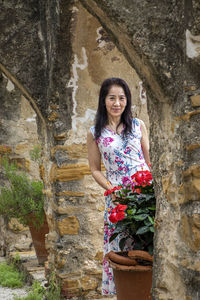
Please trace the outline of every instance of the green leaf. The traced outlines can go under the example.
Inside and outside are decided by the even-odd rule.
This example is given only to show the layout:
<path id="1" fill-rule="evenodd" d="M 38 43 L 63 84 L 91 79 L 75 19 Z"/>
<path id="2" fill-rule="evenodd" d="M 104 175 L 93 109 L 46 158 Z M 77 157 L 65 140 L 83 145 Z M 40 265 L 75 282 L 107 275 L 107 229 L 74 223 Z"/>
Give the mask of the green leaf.
<path id="1" fill-rule="evenodd" d="M 142 203 L 146 201 L 146 199 L 144 198 L 137 198 L 136 201 L 137 205 L 141 205 Z"/>
<path id="2" fill-rule="evenodd" d="M 156 210 L 156 206 L 152 206 L 154 207 L 148 207 L 149 210 L 154 210 L 155 211 Z"/>
<path id="3" fill-rule="evenodd" d="M 137 235 L 141 235 L 149 231 L 149 226 L 143 226 L 139 228 L 136 233 Z"/>
<path id="4" fill-rule="evenodd" d="M 111 237 L 110 236 L 109 243 L 110 243 L 118 236 L 119 232 L 114 233 Z"/>
<path id="5" fill-rule="evenodd" d="M 134 215 L 133 218 L 137 221 L 141 221 L 147 218 L 149 216 L 146 214 L 142 214 L 138 215 Z"/>
<path id="6" fill-rule="evenodd" d="M 152 225 L 154 225 L 154 221 L 152 217 L 150 216 L 148 216 L 148 218 Z"/>
<path id="7" fill-rule="evenodd" d="M 119 246 L 121 251 L 123 250 L 126 242 L 126 238 L 122 238 L 119 242 Z"/>
<path id="8" fill-rule="evenodd" d="M 147 226 L 151 226 L 151 223 L 148 218 L 144 220 L 144 224 Z"/>
<path id="9" fill-rule="evenodd" d="M 138 214 L 143 213 L 148 213 L 149 212 L 148 208 L 140 208 L 137 212 Z"/>
<path id="10" fill-rule="evenodd" d="M 145 194 L 145 196 L 144 196 L 147 202 L 148 201 L 151 199 L 155 199 L 155 198 L 154 194 L 150 195 L 152 194 Z"/>
<path id="11" fill-rule="evenodd" d="M 126 212 L 131 215 L 134 215 L 136 213 L 136 209 L 135 208 L 133 209 L 128 209 Z"/>
<path id="12" fill-rule="evenodd" d="M 114 231 L 113 234 L 115 233 L 119 233 L 118 234 L 122 232 L 122 224 L 120 224 L 118 223 L 120 222 L 116 223 L 116 226 Z"/>
<path id="13" fill-rule="evenodd" d="M 137 200 L 137 196 L 135 195 L 131 196 L 127 196 L 126 199 L 131 200 Z"/>
<path id="14" fill-rule="evenodd" d="M 152 226 L 148 229 L 150 229 L 150 231 L 154 233 L 154 227 Z"/>

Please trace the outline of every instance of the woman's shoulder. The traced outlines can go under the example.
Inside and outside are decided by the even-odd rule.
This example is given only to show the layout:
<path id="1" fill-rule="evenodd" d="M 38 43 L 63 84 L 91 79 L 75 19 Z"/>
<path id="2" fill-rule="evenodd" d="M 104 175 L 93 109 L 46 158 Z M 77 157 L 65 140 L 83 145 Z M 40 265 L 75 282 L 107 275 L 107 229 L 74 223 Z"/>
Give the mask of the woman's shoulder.
<path id="1" fill-rule="evenodd" d="M 144 124 L 143 120 L 142 120 L 138 118 L 133 118 L 132 120 L 133 124 L 140 126 L 144 126 Z"/>
<path id="2" fill-rule="evenodd" d="M 133 132 L 138 134 L 139 136 L 143 134 L 142 133 L 144 129 L 145 128 L 146 128 L 144 123 L 141 119 L 137 118 L 133 118 L 132 123 L 132 128 Z"/>
<path id="3" fill-rule="evenodd" d="M 145 125 L 144 121 L 138 118 L 134 118 L 133 121 L 133 131 L 137 132 L 138 134 L 142 136 L 147 133 L 146 125 Z"/>
<path id="4" fill-rule="evenodd" d="M 133 118 L 132 120 L 132 124 L 135 126 L 140 126 L 141 122 L 142 121 L 138 118 Z"/>

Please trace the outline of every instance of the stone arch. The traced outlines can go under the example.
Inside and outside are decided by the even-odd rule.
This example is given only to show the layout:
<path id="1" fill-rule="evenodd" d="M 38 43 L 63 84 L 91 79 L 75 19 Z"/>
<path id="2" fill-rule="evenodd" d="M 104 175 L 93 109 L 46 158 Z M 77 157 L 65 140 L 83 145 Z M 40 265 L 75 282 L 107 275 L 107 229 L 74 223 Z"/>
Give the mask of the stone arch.
<path id="1" fill-rule="evenodd" d="M 135 108 L 137 108 L 138 117 L 143 117 L 148 124 L 145 99 L 143 99 L 143 106 L 140 97 L 140 80 L 135 72 L 111 40 L 109 36 L 97 19 L 92 16 L 78 1 L 73 6 L 73 12 L 71 25 L 73 38 L 72 43 L 73 59 L 71 65 L 71 76 L 67 84 L 72 90 L 73 107 L 72 112 L 72 127 L 68 132 L 67 137 L 63 145 L 58 145 L 52 148 L 52 155 L 58 159 L 63 158 L 63 164 L 55 165 L 52 174 L 52 179 L 57 182 L 62 189 L 62 192 L 57 193 L 57 208 L 56 206 L 59 235 L 61 236 L 62 242 L 56 252 L 57 260 L 58 276 L 62 277 L 63 283 L 63 289 L 67 297 L 78 295 L 82 289 L 88 299 L 94 295 L 101 292 L 101 283 L 103 228 L 104 198 L 102 189 L 96 184 L 89 171 L 88 166 L 86 144 L 86 133 L 90 126 L 92 125 L 97 105 L 99 87 L 101 83 L 105 78 L 115 76 L 124 78 L 128 83 L 132 91 Z M 82 272 L 82 279 L 79 272 L 81 268 Z M 76 252 L 74 248 L 81 250 Z M 77 261 L 73 261 L 76 255 Z M 64 152 L 66 160 L 64 162 Z M 73 239 L 70 235 L 74 235 Z"/>
<path id="2" fill-rule="evenodd" d="M 195 279 L 195 274 L 199 273 L 198 267 L 191 267 L 199 242 L 199 226 L 200 210 L 199 193 L 197 188 L 199 164 L 199 160 L 196 155 L 199 151 L 198 126 L 195 122 L 199 119 L 199 102 L 194 103 L 199 97 L 199 72 L 196 68 L 199 64 L 199 54 L 195 47 L 195 43 L 199 44 L 199 27 L 197 19 L 200 5 L 195 1 L 185 1 L 185 3 L 173 3 L 161 5 L 156 2 L 142 1 L 124 1 L 122 5 L 119 1 L 112 1 L 108 3 L 104 1 L 88 1 L 80 0 L 83 4 L 92 14 L 96 16 L 99 20 L 111 34 L 116 43 L 130 63 L 144 79 L 147 88 L 149 99 L 149 108 L 151 128 L 151 147 L 153 170 L 156 186 L 158 203 L 157 212 L 154 266 L 154 284 L 153 295 L 155 299 L 182 299 L 188 297 L 192 299 L 198 298 L 199 289 L 192 284 Z M 191 277 L 185 285 L 187 273 Z M 176 281 L 176 287 L 173 289 L 173 281 Z M 192 35 L 194 40 L 190 45 Z"/>
<path id="3" fill-rule="evenodd" d="M 168 100 L 163 89 L 162 88 L 157 77 L 157 73 L 155 68 L 151 62 L 140 49 L 139 43 L 136 40 L 132 41 L 128 35 L 126 30 L 126 26 L 120 26 L 113 20 L 112 15 L 109 10 L 104 10 L 104 5 L 103 0 L 98 6 L 95 0 L 88 1 L 80 0 L 80 1 L 90 13 L 96 17 L 109 34 L 110 33 L 115 44 L 124 55 L 132 67 L 136 70 L 140 77 L 144 82 L 146 88 L 149 88 L 149 92 L 159 101 L 164 102 L 168 102 Z M 116 9 L 116 13 L 118 17 L 119 12 Z"/>
<path id="4" fill-rule="evenodd" d="M 1 130 L 0 143 L 1 144 L 0 151 L 1 164 L 5 156 L 8 157 L 9 161 L 15 162 L 22 171 L 28 174 L 29 177 L 34 180 L 41 180 L 40 175 L 39 163 L 33 160 L 30 153 L 36 147 L 41 147 L 41 137 L 44 137 L 44 142 L 46 139 L 46 133 L 43 119 L 37 106 L 33 99 L 15 77 L 0 63 L 1 77 L 0 76 L 1 93 L 1 121 L 0 126 Z M 1 217 L 1 236 L 0 247 L 1 255 L 14 255 L 18 250 L 19 252 L 34 250 L 31 236 L 28 227 L 21 224 L 17 219 L 13 218 L 9 221 L 5 218 Z M 38 138 L 38 128 L 36 118 L 40 119 L 41 129 L 41 134 Z M 1 176 L 1 185 L 5 183 Z M 43 147 L 44 151 L 45 153 L 45 147 Z"/>

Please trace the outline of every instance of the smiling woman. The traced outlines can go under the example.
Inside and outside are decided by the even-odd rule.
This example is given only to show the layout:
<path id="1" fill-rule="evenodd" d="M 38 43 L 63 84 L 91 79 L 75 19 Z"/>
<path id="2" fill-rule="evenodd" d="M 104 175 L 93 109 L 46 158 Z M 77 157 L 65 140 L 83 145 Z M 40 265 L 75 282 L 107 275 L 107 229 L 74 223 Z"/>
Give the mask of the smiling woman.
<path id="1" fill-rule="evenodd" d="M 101 187 L 107 190 L 119 185 L 123 183 L 124 178 L 129 178 L 138 171 L 143 170 L 149 170 L 148 164 L 150 164 L 149 153 L 149 143 L 146 128 L 143 122 L 136 118 L 132 118 L 131 107 L 131 94 L 128 86 L 125 81 L 119 78 L 110 78 L 105 80 L 102 84 L 99 95 L 99 100 L 95 124 L 89 131 L 87 137 L 88 155 L 89 163 L 93 177 Z M 120 251 L 119 245 L 120 241 L 123 237 L 123 233 L 119 235 L 109 244 L 109 240 L 114 230 L 109 227 L 111 223 L 109 219 L 112 210 L 116 204 L 116 193 L 113 194 L 107 194 L 105 198 L 105 213 L 104 236 L 104 256 L 111 251 Z M 105 295 L 116 293 L 112 270 L 109 266 L 104 257 L 103 266 L 103 276 L 102 293 Z M 101 171 L 101 158 L 106 168 L 106 178 Z M 126 250 L 132 249 L 131 243 L 127 242 L 124 248 Z"/>

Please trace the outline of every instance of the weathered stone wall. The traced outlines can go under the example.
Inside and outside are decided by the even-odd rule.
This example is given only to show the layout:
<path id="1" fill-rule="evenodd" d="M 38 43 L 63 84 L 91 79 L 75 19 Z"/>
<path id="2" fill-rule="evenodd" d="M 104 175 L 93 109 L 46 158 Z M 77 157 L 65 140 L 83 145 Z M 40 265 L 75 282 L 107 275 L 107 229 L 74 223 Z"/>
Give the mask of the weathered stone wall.
<path id="1" fill-rule="evenodd" d="M 1 75 L 0 88 L 0 101 L 1 105 L 0 116 L 1 121 L 0 126 L 1 135 L 0 136 L 0 159 L 6 156 L 11 160 L 16 162 L 21 169 L 29 174 L 30 177 L 39 180 L 39 168 L 38 163 L 32 160 L 30 156 L 30 151 L 33 150 L 34 146 L 39 145 L 36 120 L 36 114 L 26 99 L 21 95 L 20 91 L 16 89 L 14 85 L 5 75 Z M 28 228 L 23 226 L 15 219 L 13 219 L 8 223 L 5 217 L 1 217 L 0 222 L 0 251 L 2 255 L 6 255 L 11 251 L 26 251 L 32 249 L 32 241 L 29 230 Z M 5 184 L 1 177 L 1 185 Z"/>
<path id="2" fill-rule="evenodd" d="M 122 74 L 135 91 L 131 81 L 132 71 L 128 74 L 120 73 L 114 66 L 122 68 L 127 64 L 118 53 L 115 46 L 119 48 L 132 68 L 136 70 L 144 84 L 148 97 L 148 110 L 150 118 L 151 156 L 158 204 L 155 241 L 153 299 L 198 299 L 199 291 L 199 221 L 200 212 L 199 203 L 199 111 L 200 72 L 199 63 L 199 40 L 200 32 L 199 17 L 200 5 L 198 0 L 160 2 L 156 0 L 126 0 L 122 2 L 118 0 L 84 0 L 80 1 L 88 11 L 98 19 L 101 25 L 83 10 L 78 1 L 31 1 L 27 2 L 20 0 L 15 6 L 9 1 L 1 2 L 2 12 L 1 27 L 2 31 L 1 46 L 1 70 L 12 75 L 16 85 L 33 105 L 39 117 L 38 127 L 45 146 L 44 177 L 47 198 L 46 208 L 50 229 L 47 245 L 50 251 L 49 260 L 50 265 L 55 267 L 57 274 L 62 280 L 67 293 L 82 293 L 92 297 L 99 284 L 101 253 L 96 251 L 98 264 L 95 260 L 93 250 L 100 249 L 90 226 L 94 225 L 100 239 L 102 233 L 92 219 L 93 213 L 100 209 L 98 222 L 102 217 L 102 198 L 97 194 L 95 184 L 94 191 L 90 190 L 92 182 L 87 165 L 84 134 L 92 121 L 96 104 L 92 99 L 96 99 L 99 84 L 105 76 L 112 74 Z M 90 253 L 93 267 L 88 265 Z M 96 60 L 98 67 L 92 67 Z M 104 32 L 99 29 L 100 25 L 104 28 Z M 86 28 L 91 34 L 87 34 Z"/>
<path id="3" fill-rule="evenodd" d="M 128 83 L 132 91 L 133 99 L 133 115 L 143 119 L 149 128 L 145 94 L 141 81 L 124 57 L 118 50 L 98 21 L 83 8 L 81 4 L 77 2 L 64 12 L 72 18 L 67 26 L 61 22 L 61 27 L 70 30 L 70 39 L 68 39 L 68 45 L 62 44 L 61 53 L 71 48 L 71 56 L 68 56 L 68 61 L 64 62 L 66 69 L 70 66 L 69 73 L 63 76 L 64 65 L 60 71 L 61 77 L 56 77 L 54 81 L 61 80 L 56 84 L 52 81 L 47 84 L 49 105 L 45 111 L 46 103 L 40 104 L 41 98 L 46 96 L 41 93 L 38 79 L 31 74 L 33 86 L 30 86 L 28 81 L 24 81 L 23 64 L 16 60 L 23 75 L 19 78 L 12 73 L 12 67 L 8 69 L 2 66 L 2 70 L 14 83 L 19 92 L 25 95 L 35 110 L 38 118 L 39 131 L 43 140 L 44 162 L 42 175 L 46 186 L 45 193 L 47 197 L 46 208 L 50 229 L 46 244 L 49 251 L 49 268 L 55 268 L 57 275 L 62 281 L 63 289 L 67 297 L 84 294 L 89 299 L 101 293 L 102 254 L 103 242 L 103 226 L 104 204 L 103 191 L 94 181 L 90 174 L 87 158 L 86 141 L 87 131 L 93 122 L 98 100 L 98 94 L 100 85 L 105 78 L 113 76 L 124 78 Z M 44 19 L 38 21 L 38 43 L 45 41 L 41 46 L 43 50 L 46 44 L 52 41 L 54 48 L 58 47 L 53 36 L 56 28 L 55 23 L 52 32 L 48 27 L 47 40 L 41 38 L 45 30 L 46 23 Z M 72 110 L 71 118 L 65 119 L 66 113 L 65 105 L 66 99 L 61 97 L 63 85 L 65 89 L 65 95 L 71 95 L 68 104 L 68 111 Z M 52 13 L 51 6 L 45 11 L 40 5 L 41 18 Z M 47 151 L 46 136 L 48 137 L 51 161 L 48 161 Z M 47 62 L 44 56 L 44 61 L 37 67 L 42 70 Z M 24 48 L 31 47 L 32 40 L 25 42 Z M 13 13 L 17 20 L 19 12 L 20 5 Z M 36 38 L 35 25 L 32 29 L 32 36 Z M 36 60 L 40 60 L 43 53 L 39 52 Z M 15 27 L 16 35 L 18 37 L 18 27 Z M 27 19 L 27 27 L 31 20 Z M 37 98 L 37 90 L 41 97 Z M 56 58 L 51 57 L 51 63 Z M 45 79 L 38 74 L 41 80 Z M 41 126 L 46 127 L 40 131 Z M 30 51 L 25 54 L 30 56 Z M 8 124 L 8 130 L 12 131 Z M 69 131 L 67 126 L 72 127 Z M 47 48 L 46 53 L 51 49 Z M 48 83 L 44 81 L 44 86 Z"/>
<path id="4" fill-rule="evenodd" d="M 199 65 L 199 45 L 200 27 L 199 16 L 200 6 L 199 1 L 173 1 L 169 2 L 147 1 L 123 1 L 123 8 L 118 1 L 82 1 L 89 11 L 99 18 L 104 26 L 111 32 L 118 46 L 123 52 L 129 61 L 136 69 L 145 83 L 149 99 L 148 104 L 150 119 L 151 143 L 151 156 L 154 176 L 156 183 L 157 203 L 157 212 L 154 262 L 154 284 L 153 295 L 154 299 L 198 299 L 200 285 L 198 280 L 199 272 L 199 256 L 198 252 L 200 239 L 199 232 L 200 209 L 199 196 L 199 111 L 199 90 L 200 86 Z"/>

